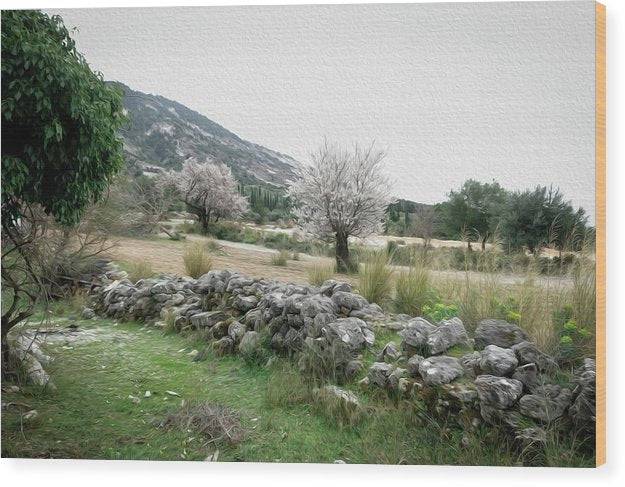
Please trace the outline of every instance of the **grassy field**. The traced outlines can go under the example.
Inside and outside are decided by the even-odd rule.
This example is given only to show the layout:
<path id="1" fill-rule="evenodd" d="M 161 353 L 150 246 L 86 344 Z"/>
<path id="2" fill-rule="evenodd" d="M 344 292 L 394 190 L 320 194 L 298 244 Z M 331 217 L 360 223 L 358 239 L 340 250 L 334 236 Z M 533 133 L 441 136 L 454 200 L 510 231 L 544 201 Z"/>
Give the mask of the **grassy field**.
<path id="1" fill-rule="evenodd" d="M 2 414 L 2 455 L 6 457 L 186 460 L 203 460 L 219 451 L 218 461 L 287 462 L 326 462 L 412 464 L 508 465 L 533 464 L 571 466 L 592 466 L 594 459 L 580 452 L 574 442 L 555 440 L 540 458 L 519 453 L 492 429 L 483 427 L 463 429 L 429 417 L 423 404 L 416 400 L 392 400 L 379 393 L 358 391 L 365 413 L 349 418 L 311 399 L 311 388 L 287 359 L 278 359 L 272 366 L 249 365 L 236 357 L 216 358 L 209 353 L 205 361 L 194 362 L 189 354 L 193 350 L 202 350 L 204 344 L 194 336 L 164 335 L 161 331 L 135 323 L 119 323 L 108 320 L 72 321 L 86 334 L 95 338 L 69 342 L 55 341 L 44 347 L 56 358 L 48 368 L 57 389 L 42 391 L 29 385 L 18 392 L 3 392 L 3 403 L 12 403 Z M 244 435 L 240 442 L 212 441 L 193 428 L 164 428 L 159 426 L 169 415 L 184 410 L 185 405 L 209 404 L 229 407 L 238 415 Z M 368 364 L 387 341 L 397 336 L 378 332 L 375 348 L 364 357 Z M 70 321 L 57 315 L 48 326 L 64 329 Z M 26 421 L 23 417 L 24 411 L 37 409 L 38 418 Z"/>

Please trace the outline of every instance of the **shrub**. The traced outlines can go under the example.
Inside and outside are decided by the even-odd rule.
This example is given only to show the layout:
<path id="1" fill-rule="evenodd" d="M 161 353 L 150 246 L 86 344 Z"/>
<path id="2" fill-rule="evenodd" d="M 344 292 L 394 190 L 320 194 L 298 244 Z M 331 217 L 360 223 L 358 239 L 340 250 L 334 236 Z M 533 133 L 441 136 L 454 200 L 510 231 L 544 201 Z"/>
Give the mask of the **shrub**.
<path id="1" fill-rule="evenodd" d="M 287 262 L 289 257 L 289 253 L 284 250 L 279 251 L 279 252 L 272 254 L 271 259 L 271 264 L 275 266 L 287 266 Z"/>
<path id="2" fill-rule="evenodd" d="M 392 289 L 392 270 L 389 266 L 389 257 L 386 251 L 382 250 L 371 251 L 367 257 L 359 272 L 359 292 L 370 302 L 381 305 L 388 301 L 391 295 Z"/>
<path id="3" fill-rule="evenodd" d="M 183 256 L 183 261 L 187 274 L 193 278 L 198 278 L 208 272 L 212 266 L 212 261 L 205 248 L 201 243 L 195 243 L 186 247 Z"/>
<path id="4" fill-rule="evenodd" d="M 432 305 L 427 304 L 423 306 L 422 311 L 424 316 L 434 323 L 438 323 L 444 320 L 447 320 L 458 316 L 459 308 L 455 305 L 449 305 L 439 302 Z"/>
<path id="5" fill-rule="evenodd" d="M 155 273 L 152 267 L 151 263 L 145 260 L 141 260 L 139 261 L 130 263 L 129 268 L 129 279 L 134 283 L 142 279 L 146 279 L 154 276 Z"/>
<path id="6" fill-rule="evenodd" d="M 308 269 L 307 274 L 308 280 L 311 285 L 315 286 L 319 286 L 327 280 L 332 278 L 334 274 L 334 264 L 315 264 L 314 266 Z"/>
<path id="7" fill-rule="evenodd" d="M 422 313 L 424 306 L 431 300 L 430 279 L 429 272 L 424 266 L 418 265 L 414 265 L 409 271 L 400 273 L 396 280 L 395 285 L 394 305 L 396 312 L 407 314 L 413 316 L 418 316 Z"/>
<path id="8" fill-rule="evenodd" d="M 218 242 L 211 238 L 208 238 L 206 242 L 205 246 L 208 251 L 212 253 L 220 252 L 222 249 L 222 247 Z"/>

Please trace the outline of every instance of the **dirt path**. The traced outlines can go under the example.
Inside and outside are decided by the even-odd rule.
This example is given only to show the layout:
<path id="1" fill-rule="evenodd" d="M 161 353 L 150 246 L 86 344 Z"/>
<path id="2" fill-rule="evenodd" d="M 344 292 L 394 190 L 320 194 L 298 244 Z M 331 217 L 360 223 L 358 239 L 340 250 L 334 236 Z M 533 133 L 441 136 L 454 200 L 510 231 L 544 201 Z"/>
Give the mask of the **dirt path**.
<path id="1" fill-rule="evenodd" d="M 333 258 L 314 256 L 299 253 L 299 260 L 289 260 L 286 267 L 275 266 L 271 264 L 271 257 L 277 251 L 253 244 L 216 240 L 222 247 L 222 251 L 212 254 L 213 268 L 235 270 L 254 277 L 264 277 L 288 282 L 301 283 L 308 283 L 307 271 L 316 265 L 333 265 Z M 162 238 L 152 240 L 142 239 L 120 238 L 111 254 L 114 259 L 130 262 L 145 260 L 149 261 L 155 271 L 183 275 L 185 271 L 182 258 L 185 246 L 195 242 L 209 241 L 208 238 L 196 235 L 188 235 L 186 241 L 177 242 Z M 563 277 L 539 276 L 536 281 L 545 287 L 563 286 L 568 288 L 571 284 L 571 279 Z M 464 271 L 444 270 L 431 271 L 434 278 L 464 280 L 467 276 Z M 497 274 L 496 281 L 504 285 L 517 285 L 524 282 L 526 276 L 510 274 Z M 469 280 L 489 279 L 486 273 L 469 272 Z M 350 283 L 356 283 L 356 277 L 341 275 L 334 276 Z M 392 266 L 398 272 L 408 269 L 402 266 Z"/>

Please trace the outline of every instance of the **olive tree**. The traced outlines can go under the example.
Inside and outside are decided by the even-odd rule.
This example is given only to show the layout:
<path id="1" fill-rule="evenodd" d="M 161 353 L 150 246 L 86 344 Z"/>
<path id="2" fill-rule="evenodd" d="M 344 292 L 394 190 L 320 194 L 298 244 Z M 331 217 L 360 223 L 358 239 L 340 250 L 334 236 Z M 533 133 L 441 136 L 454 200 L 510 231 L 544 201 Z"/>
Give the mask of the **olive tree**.
<path id="1" fill-rule="evenodd" d="M 84 58 L 77 50 L 61 18 L 36 11 L 2 11 L 1 43 L 2 99 L 2 263 L 3 309 L 1 329 L 3 354 L 5 360 L 7 334 L 14 325 L 31 315 L 36 301 L 49 294 L 43 268 L 38 263 L 42 257 L 42 242 L 49 240 L 50 233 L 45 230 L 50 218 L 64 229 L 79 223 L 85 209 L 102 195 L 114 174 L 123 166 L 122 143 L 116 132 L 124 121 L 121 93 L 105 85 L 101 75 L 93 72 Z"/>
<path id="2" fill-rule="evenodd" d="M 300 168 L 298 179 L 289 186 L 289 195 L 296 202 L 295 214 L 302 230 L 315 236 L 333 241 L 335 245 L 337 271 L 344 272 L 351 269 L 350 255 L 348 241 L 349 237 L 365 237 L 381 232 L 386 210 L 392 199 L 390 195 L 391 185 L 383 170 L 384 152 L 376 149 L 373 144 L 364 148 L 356 144 L 350 151 L 326 142 L 312 154 L 310 164 Z"/>
<path id="3" fill-rule="evenodd" d="M 171 188 L 175 197 L 184 202 L 189 210 L 197 216 L 204 232 L 208 231 L 208 226 L 211 221 L 217 221 L 222 218 L 235 218 L 240 216 L 248 210 L 248 200 L 238 192 L 237 183 L 229 167 L 221 163 L 201 163 L 193 161 L 186 161 L 181 171 L 170 171 L 160 176 L 159 185 L 163 188 Z"/>

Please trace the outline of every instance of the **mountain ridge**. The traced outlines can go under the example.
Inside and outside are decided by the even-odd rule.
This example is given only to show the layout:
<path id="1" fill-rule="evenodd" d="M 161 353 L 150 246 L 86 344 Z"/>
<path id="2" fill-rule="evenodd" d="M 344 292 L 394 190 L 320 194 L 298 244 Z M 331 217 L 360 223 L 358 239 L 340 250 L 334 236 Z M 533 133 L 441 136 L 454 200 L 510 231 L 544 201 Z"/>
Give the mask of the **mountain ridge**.
<path id="1" fill-rule="evenodd" d="M 199 162 L 221 162 L 230 167 L 238 181 L 243 184 L 262 184 L 283 187 L 295 179 L 298 162 L 290 156 L 244 139 L 198 112 L 178 102 L 159 95 L 143 93 L 117 81 L 106 82 L 122 90 L 123 94 L 123 104 L 130 121 L 121 133 L 124 144 L 124 152 L 128 166 L 137 172 L 152 173 L 170 169 L 179 170 L 185 161 L 192 160 Z"/>

